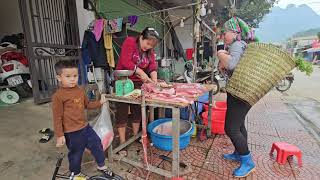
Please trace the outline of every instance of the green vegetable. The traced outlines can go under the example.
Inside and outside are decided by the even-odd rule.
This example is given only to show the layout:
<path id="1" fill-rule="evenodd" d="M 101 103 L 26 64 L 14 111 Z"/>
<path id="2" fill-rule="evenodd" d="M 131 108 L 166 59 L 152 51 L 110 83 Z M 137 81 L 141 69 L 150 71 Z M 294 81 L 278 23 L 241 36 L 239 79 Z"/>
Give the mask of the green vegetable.
<path id="1" fill-rule="evenodd" d="M 306 74 L 306 75 L 310 76 L 313 71 L 313 68 L 312 63 L 308 62 L 301 57 L 297 57 L 299 58 L 296 58 L 295 62 L 298 70 L 302 72 L 305 72 Z"/>

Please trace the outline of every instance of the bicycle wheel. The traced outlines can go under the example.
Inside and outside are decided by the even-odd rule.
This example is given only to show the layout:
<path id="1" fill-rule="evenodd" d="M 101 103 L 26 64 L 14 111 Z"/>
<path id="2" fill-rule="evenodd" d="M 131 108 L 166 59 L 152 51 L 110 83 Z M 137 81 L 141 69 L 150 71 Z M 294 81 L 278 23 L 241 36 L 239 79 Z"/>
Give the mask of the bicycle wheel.
<path id="1" fill-rule="evenodd" d="M 88 179 L 90 180 L 110 180 L 110 178 L 108 178 L 101 176 L 93 176 Z"/>
<path id="2" fill-rule="evenodd" d="M 96 175 L 98 176 L 93 176 L 88 179 L 90 180 L 123 180 L 125 179 L 120 176 L 115 174 L 112 176 L 107 177 Z"/>

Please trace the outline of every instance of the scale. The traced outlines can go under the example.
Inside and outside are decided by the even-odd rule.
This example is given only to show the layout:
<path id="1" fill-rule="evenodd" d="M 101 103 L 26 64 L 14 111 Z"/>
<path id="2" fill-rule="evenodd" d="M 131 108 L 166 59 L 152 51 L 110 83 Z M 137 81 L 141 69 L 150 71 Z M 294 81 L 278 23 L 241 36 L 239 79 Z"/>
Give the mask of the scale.
<path id="1" fill-rule="evenodd" d="M 115 70 L 113 73 L 114 76 L 117 77 L 115 83 L 116 96 L 123 96 L 133 91 L 134 89 L 134 85 L 132 81 L 132 80 L 129 79 L 129 76 L 132 76 L 134 73 L 134 71 L 130 70 Z"/>

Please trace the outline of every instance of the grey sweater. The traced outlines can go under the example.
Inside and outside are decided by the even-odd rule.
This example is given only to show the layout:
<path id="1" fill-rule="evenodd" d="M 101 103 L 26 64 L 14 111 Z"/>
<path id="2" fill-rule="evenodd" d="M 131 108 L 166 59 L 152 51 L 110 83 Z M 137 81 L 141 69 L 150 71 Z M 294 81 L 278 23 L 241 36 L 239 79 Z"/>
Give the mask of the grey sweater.
<path id="1" fill-rule="evenodd" d="M 240 59 L 244 52 L 247 46 L 247 44 L 246 42 L 241 40 L 242 41 L 236 41 L 231 44 L 229 48 L 229 51 L 230 57 L 227 69 L 232 75 L 232 73 L 236 67 L 240 60 Z"/>

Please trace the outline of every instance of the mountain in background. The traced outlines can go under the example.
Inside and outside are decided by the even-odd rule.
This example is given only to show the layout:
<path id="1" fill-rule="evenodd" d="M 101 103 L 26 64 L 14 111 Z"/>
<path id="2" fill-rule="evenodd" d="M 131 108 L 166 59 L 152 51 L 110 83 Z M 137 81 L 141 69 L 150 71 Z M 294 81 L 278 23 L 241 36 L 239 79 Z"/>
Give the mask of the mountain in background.
<path id="1" fill-rule="evenodd" d="M 309 6 L 305 5 L 296 6 L 290 3 L 285 10 L 279 7 L 273 7 L 270 13 L 266 15 L 260 24 L 258 29 L 256 29 L 256 33 L 259 38 L 262 42 L 268 42 L 279 43 L 284 41 L 298 32 L 305 31 L 311 29 L 320 27 L 320 16 L 313 11 Z"/>
<path id="2" fill-rule="evenodd" d="M 320 32 L 320 28 L 312 28 L 314 29 L 310 29 L 305 31 L 295 33 L 292 37 L 300 37 L 313 36 L 317 36 L 317 32 L 318 33 Z"/>

